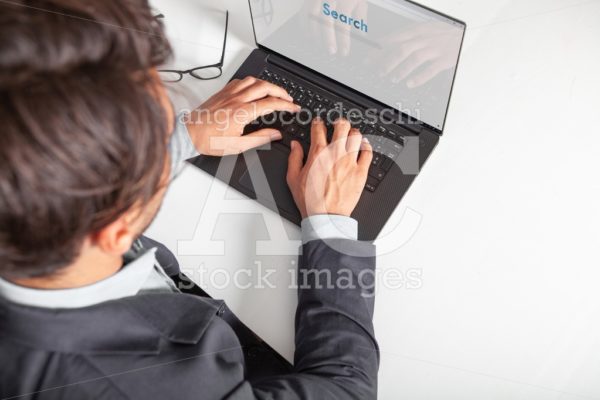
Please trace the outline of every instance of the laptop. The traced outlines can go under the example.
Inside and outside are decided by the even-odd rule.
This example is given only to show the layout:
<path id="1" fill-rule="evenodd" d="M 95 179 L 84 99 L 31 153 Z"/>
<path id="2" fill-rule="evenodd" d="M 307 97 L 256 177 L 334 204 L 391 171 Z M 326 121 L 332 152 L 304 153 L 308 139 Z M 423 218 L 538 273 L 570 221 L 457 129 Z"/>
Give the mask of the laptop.
<path id="1" fill-rule="evenodd" d="M 286 89 L 303 110 L 296 115 L 277 113 L 257 120 L 246 128 L 246 133 L 269 127 L 279 129 L 284 137 L 282 141 L 273 143 L 267 149 L 221 158 L 200 156 L 190 162 L 296 224 L 300 225 L 301 217 L 286 183 L 288 157 L 292 140 L 300 141 L 307 155 L 310 144 L 310 129 L 312 118 L 319 116 L 327 123 L 329 139 L 333 132 L 332 122 L 342 116 L 368 138 L 375 151 L 367 182 L 358 205 L 352 215 L 359 223 L 359 240 L 375 240 L 437 145 L 443 133 L 466 28 L 466 23 L 411 1 L 403 0 L 354 0 L 332 1 L 249 0 L 253 29 L 257 46 L 232 78 L 239 79 L 251 76 L 266 80 Z"/>

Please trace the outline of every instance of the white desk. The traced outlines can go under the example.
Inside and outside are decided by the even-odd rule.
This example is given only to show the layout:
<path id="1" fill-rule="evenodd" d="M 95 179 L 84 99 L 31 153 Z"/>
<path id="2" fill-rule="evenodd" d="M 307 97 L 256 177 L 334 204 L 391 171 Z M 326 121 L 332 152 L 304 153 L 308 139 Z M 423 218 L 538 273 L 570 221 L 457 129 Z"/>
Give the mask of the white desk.
<path id="1" fill-rule="evenodd" d="M 600 0 L 541 0 L 457 1 L 423 0 L 426 4 L 466 21 L 469 26 L 444 138 L 422 173 L 397 210 L 390 225 L 402 222 L 392 241 L 403 246 L 378 258 L 378 269 L 420 273 L 422 286 L 416 290 L 379 285 L 374 326 L 381 346 L 380 399 L 600 399 L 600 210 L 600 128 Z M 269 239 L 266 226 L 282 227 L 280 218 L 256 203 L 250 202 L 191 166 L 171 187 L 162 210 L 148 234 L 173 250 L 188 273 L 199 279 L 203 268 L 205 279 L 204 288 L 215 297 L 224 298 L 242 320 L 288 358 L 293 355 L 293 320 L 296 292 L 288 288 L 295 255 L 259 255 L 255 243 Z M 219 81 L 201 82 L 188 77 L 180 87 L 184 95 L 176 101 L 179 107 L 194 106 L 225 84 L 254 46 L 246 0 L 224 0 L 217 7 L 230 9 L 230 30 L 224 75 Z M 156 0 L 155 4 L 183 30 L 187 24 L 212 31 L 205 44 L 220 45 L 222 21 L 215 19 L 214 29 L 203 23 L 201 4 L 216 4 L 212 1 Z M 223 271 L 258 268 L 256 263 L 279 271 L 269 278 L 277 288 L 222 288 Z M 197 47 L 196 57 L 216 58 L 200 41 L 176 42 L 175 48 Z M 268 248 L 285 254 L 290 244 L 274 240 Z M 300 230 L 284 221 L 282 226 L 296 240 Z M 390 237 L 380 245 L 387 247 Z"/>

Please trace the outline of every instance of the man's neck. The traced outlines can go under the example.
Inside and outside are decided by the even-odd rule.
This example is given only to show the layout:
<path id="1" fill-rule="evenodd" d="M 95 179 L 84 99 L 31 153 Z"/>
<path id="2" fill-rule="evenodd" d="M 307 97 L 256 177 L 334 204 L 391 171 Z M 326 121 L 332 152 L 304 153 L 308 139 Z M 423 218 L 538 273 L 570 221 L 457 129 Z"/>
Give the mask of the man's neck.
<path id="1" fill-rule="evenodd" d="M 93 248 L 86 248 L 80 255 L 75 262 L 64 268 L 52 276 L 31 278 L 16 279 L 10 280 L 16 284 L 28 288 L 49 290 L 68 289 L 76 288 L 91 285 L 107 278 L 118 272 L 122 266 L 122 258 L 118 257 L 110 256 Z"/>

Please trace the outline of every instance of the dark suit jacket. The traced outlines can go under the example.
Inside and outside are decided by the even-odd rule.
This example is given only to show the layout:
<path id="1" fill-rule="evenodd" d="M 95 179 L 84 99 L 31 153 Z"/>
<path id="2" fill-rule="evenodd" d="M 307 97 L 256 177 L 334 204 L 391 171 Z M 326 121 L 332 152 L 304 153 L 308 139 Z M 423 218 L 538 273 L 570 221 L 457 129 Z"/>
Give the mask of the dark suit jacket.
<path id="1" fill-rule="evenodd" d="M 293 370 L 277 375 L 248 370 L 248 355 L 225 317 L 229 312 L 222 301 L 185 294 L 163 294 L 139 295 L 74 310 L 54 310 L 21 306 L 0 300 L 0 399 L 179 399 L 375 399 L 379 357 L 372 324 L 373 304 L 372 289 L 350 288 L 338 289 L 319 288 L 313 284 L 298 290 L 299 302 L 296 315 L 296 347 Z M 347 246 L 363 257 L 345 255 L 333 250 L 323 241 L 313 241 L 304 246 L 299 271 L 331 269 L 334 273 L 341 268 L 351 271 L 355 279 L 362 270 L 373 270 L 375 266 L 374 247 L 369 244 L 337 240 L 337 248 Z M 309 274 L 308 283 L 314 283 L 317 274 Z"/>

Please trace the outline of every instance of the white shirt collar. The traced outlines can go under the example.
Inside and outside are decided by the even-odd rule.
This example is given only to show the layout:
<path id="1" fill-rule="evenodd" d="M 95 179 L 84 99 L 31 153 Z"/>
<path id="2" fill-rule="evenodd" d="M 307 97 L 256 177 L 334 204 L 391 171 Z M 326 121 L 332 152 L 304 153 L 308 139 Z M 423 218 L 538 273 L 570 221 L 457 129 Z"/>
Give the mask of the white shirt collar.
<path id="1" fill-rule="evenodd" d="M 94 284 L 78 288 L 54 290 L 42 290 L 23 287 L 4 280 L 0 278 L 0 296 L 14 303 L 34 307 L 71 309 L 90 306 L 103 302 L 136 295 L 142 288 L 154 270 L 156 259 L 155 254 L 156 248 L 147 251 L 126 265 L 115 274 Z"/>

